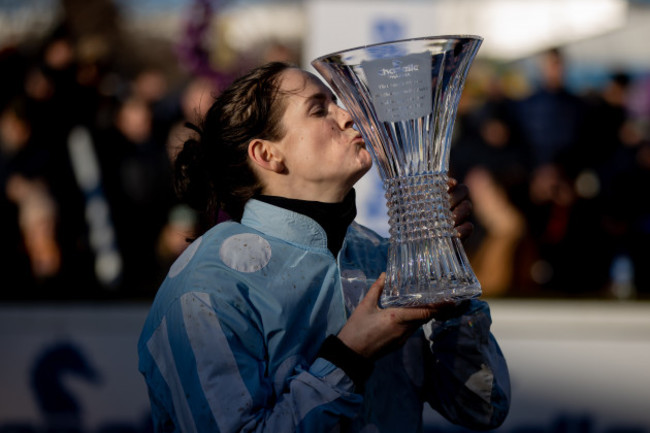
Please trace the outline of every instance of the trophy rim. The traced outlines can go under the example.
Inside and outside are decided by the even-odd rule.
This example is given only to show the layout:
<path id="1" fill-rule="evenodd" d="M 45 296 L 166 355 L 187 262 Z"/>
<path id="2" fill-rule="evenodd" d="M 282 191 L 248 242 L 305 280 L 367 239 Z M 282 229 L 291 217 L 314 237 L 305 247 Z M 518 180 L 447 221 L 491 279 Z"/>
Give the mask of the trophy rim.
<path id="1" fill-rule="evenodd" d="M 315 58 L 311 61 L 312 65 L 317 62 L 322 61 L 330 57 L 347 53 L 358 50 L 365 49 L 387 45 L 398 43 L 403 43 L 413 41 L 438 40 L 469 39 L 481 42 L 485 39 L 481 36 L 472 34 L 448 34 L 446 35 L 438 35 L 415 37 L 381 42 L 357 46 L 329 53 Z"/>

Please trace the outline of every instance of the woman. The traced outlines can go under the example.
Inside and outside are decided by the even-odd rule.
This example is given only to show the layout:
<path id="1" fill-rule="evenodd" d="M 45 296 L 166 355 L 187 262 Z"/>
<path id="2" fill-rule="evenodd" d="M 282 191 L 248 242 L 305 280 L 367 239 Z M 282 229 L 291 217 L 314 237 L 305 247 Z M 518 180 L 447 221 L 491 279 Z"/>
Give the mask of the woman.
<path id="1" fill-rule="evenodd" d="M 222 93 L 206 115 L 198 139 L 186 142 L 176 161 L 179 188 L 188 202 L 212 216 L 207 225 L 215 224 L 220 211 L 225 211 L 233 220 L 216 224 L 191 244 L 171 268 L 156 297 L 139 342 L 140 367 L 149 388 L 155 431 L 284 432 L 415 432 L 420 430 L 424 400 L 449 419 L 472 428 L 492 428 L 501 424 L 509 407 L 509 380 L 504 358 L 489 331 L 490 319 L 487 303 L 475 300 L 456 306 L 379 309 L 378 302 L 385 279 L 387 240 L 352 222 L 355 215 L 353 184 L 371 167 L 371 158 L 348 113 L 339 107 L 328 88 L 311 74 L 283 63 L 272 63 L 251 71 Z M 465 191 L 458 189 L 461 204 L 454 212 L 463 213 Z"/>

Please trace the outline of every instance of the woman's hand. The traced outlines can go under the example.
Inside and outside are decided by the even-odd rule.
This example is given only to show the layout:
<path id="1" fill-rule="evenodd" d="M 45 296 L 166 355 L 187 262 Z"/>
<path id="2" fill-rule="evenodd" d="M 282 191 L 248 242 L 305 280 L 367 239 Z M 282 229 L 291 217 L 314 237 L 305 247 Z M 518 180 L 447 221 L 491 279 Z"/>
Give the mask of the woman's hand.
<path id="1" fill-rule="evenodd" d="M 462 313 L 464 305 L 447 302 L 434 305 L 418 307 L 398 308 L 393 307 L 385 309 L 379 308 L 379 300 L 385 284 L 385 273 L 382 273 L 355 310 L 339 333 L 338 338 L 351 349 L 367 358 L 376 358 L 401 346 L 415 330 L 432 319 L 444 320 Z M 466 185 L 460 184 L 454 179 L 450 178 L 448 183 L 449 187 L 450 207 L 454 221 L 454 225 L 461 241 L 467 239 L 473 232 L 473 224 L 468 220 L 472 213 L 472 205 L 469 199 L 469 191 Z"/>
<path id="2" fill-rule="evenodd" d="M 450 198 L 450 208 L 454 220 L 454 224 L 459 237 L 461 240 L 465 240 L 472 234 L 474 227 L 472 223 L 469 220 L 472 213 L 472 204 L 469 198 L 469 190 L 466 185 L 458 183 L 457 179 L 450 178 L 448 182 L 449 187 L 448 191 Z"/>
<path id="3" fill-rule="evenodd" d="M 436 314 L 446 309 L 447 303 L 421 307 L 397 308 L 393 307 L 384 309 L 380 308 L 378 303 L 385 284 L 385 273 L 382 273 L 355 310 L 339 333 L 338 338 L 348 347 L 364 357 L 369 359 L 376 358 L 401 346 L 416 329 L 436 316 Z"/>

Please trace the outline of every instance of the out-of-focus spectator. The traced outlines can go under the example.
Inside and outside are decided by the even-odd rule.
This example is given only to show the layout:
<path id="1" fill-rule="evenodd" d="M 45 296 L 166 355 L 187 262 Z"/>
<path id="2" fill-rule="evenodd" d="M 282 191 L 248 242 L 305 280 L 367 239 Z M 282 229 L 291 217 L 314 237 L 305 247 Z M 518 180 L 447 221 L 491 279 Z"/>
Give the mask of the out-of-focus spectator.
<path id="1" fill-rule="evenodd" d="M 162 272 L 157 261 L 156 248 L 159 236 L 167 220 L 167 215 L 174 202 L 171 186 L 169 162 L 166 151 L 165 144 L 154 141 L 152 136 L 153 116 L 150 105 L 143 99 L 132 97 L 124 101 L 116 111 L 113 124 L 109 129 L 96 134 L 97 151 L 102 177 L 103 189 L 110 209 L 117 240 L 117 245 L 124 264 L 123 271 L 122 296 L 150 296 L 154 293 Z"/>
<path id="2" fill-rule="evenodd" d="M 609 260 L 609 282 L 606 295 L 622 299 L 634 298 L 638 295 L 647 297 L 650 292 L 650 270 L 647 265 L 647 246 L 650 241 L 650 203 L 637 195 L 641 191 L 646 191 L 650 186 L 650 140 L 643 130 L 645 120 L 629 117 L 620 127 L 620 145 L 598 174 L 603 173 L 598 195 L 591 200 L 598 205 L 600 227 L 599 240 L 603 246 L 601 250 Z"/>
<path id="3" fill-rule="evenodd" d="M 522 212 L 512 203 L 506 189 L 496 181 L 492 173 L 485 168 L 478 166 L 469 171 L 464 181 L 471 191 L 471 196 L 475 217 L 483 231 L 483 235 L 478 245 L 472 252 L 472 264 L 486 296 L 493 296 L 511 294 L 516 280 L 516 268 L 519 264 L 517 257 L 517 252 L 525 232 L 526 226 Z"/>
<path id="4" fill-rule="evenodd" d="M 522 140 L 513 116 L 514 101 L 506 97 L 498 79 L 489 79 L 485 100 L 470 110 L 463 110 L 459 116 L 461 128 L 457 130 L 454 141 L 454 150 L 451 154 L 450 166 L 454 176 L 464 181 L 468 185 L 474 207 L 476 233 L 468 243 L 467 247 L 473 266 L 485 294 L 489 296 L 502 295 L 512 290 L 518 265 L 516 253 L 525 232 L 525 222 L 521 209 L 525 196 L 529 160 L 528 151 Z"/>
<path id="5" fill-rule="evenodd" d="M 633 163 L 629 172 L 622 172 L 619 180 L 621 188 L 619 188 L 621 195 L 619 204 L 623 205 L 622 200 L 627 199 L 633 200 L 630 212 L 631 229 L 629 235 L 630 242 L 629 251 L 634 269 L 634 276 L 635 290 L 646 297 L 650 292 L 650 270 L 647 265 L 648 249 L 650 242 L 650 204 L 648 200 L 641 199 L 633 194 L 630 185 L 634 185 L 633 189 L 637 192 L 650 190 L 650 141 L 646 140 L 639 144 L 634 155 Z"/>
<path id="6" fill-rule="evenodd" d="M 160 234 L 157 246 L 157 257 L 160 262 L 163 270 L 167 270 L 188 245 L 189 240 L 194 238 L 196 233 L 197 219 L 196 212 L 187 206 L 183 205 L 176 205 L 171 210 L 167 221 Z"/>
<path id="7" fill-rule="evenodd" d="M 218 90 L 212 80 L 202 77 L 197 77 L 189 82 L 182 93 L 181 100 L 181 108 L 183 119 L 196 124 L 205 114 L 211 105 Z"/>
<path id="8" fill-rule="evenodd" d="M 575 199 L 573 186 L 568 172 L 570 157 L 581 140 L 585 116 L 585 109 L 581 98 L 568 90 L 565 83 L 566 63 L 559 49 L 552 49 L 539 55 L 540 82 L 537 89 L 528 97 L 519 102 L 516 108 L 517 120 L 524 141 L 530 148 L 529 198 L 524 209 L 528 230 L 528 239 L 523 248 L 521 257 L 527 257 L 529 262 L 522 265 L 520 287 L 532 290 L 541 289 L 547 290 L 556 289 L 569 293 L 593 290 L 588 284 L 576 284 L 576 262 L 579 258 L 581 246 L 568 237 L 572 209 Z"/>
<path id="9" fill-rule="evenodd" d="M 565 162 L 565 170 L 571 182 L 573 198 L 567 224 L 564 245 L 568 247 L 562 257 L 572 267 L 565 270 L 566 286 L 573 286 L 576 292 L 606 295 L 611 281 L 611 270 L 617 255 L 626 249 L 619 240 L 618 229 L 611 230 L 618 224 L 612 225 L 614 214 L 626 214 L 633 204 L 616 203 L 611 200 L 611 194 L 618 194 L 612 190 L 619 187 L 612 183 L 621 168 L 618 156 L 623 149 L 623 130 L 628 120 L 627 102 L 629 93 L 630 77 L 622 73 L 614 73 L 602 88 L 585 95 L 585 120 L 580 139 Z M 597 244 L 598 248 L 584 248 L 591 244 Z M 613 205 L 624 206 L 614 210 Z"/>
<path id="10" fill-rule="evenodd" d="M 0 236 L 3 240 L 0 250 L 0 262 L 7 272 L 5 272 L 6 283 L 0 293 L 0 297 L 4 299 L 13 299 L 20 296 L 17 291 L 33 291 L 32 265 L 23 237 L 23 231 L 29 227 L 25 222 L 27 212 L 24 206 L 20 207 L 19 199 L 26 200 L 30 198 L 24 196 L 25 192 L 16 190 L 16 182 L 25 179 L 22 173 L 23 160 L 30 160 L 26 155 L 29 151 L 28 146 L 31 136 L 31 126 L 25 112 L 25 106 L 24 101 L 15 100 L 6 105 L 0 112 Z M 9 185 L 13 182 L 14 187 L 10 191 Z"/>
<path id="11" fill-rule="evenodd" d="M 538 167 L 549 164 L 562 164 L 566 155 L 578 142 L 584 119 L 584 109 L 581 99 L 567 89 L 565 82 L 566 64 L 560 49 L 552 49 L 539 55 L 539 76 L 540 82 L 537 88 L 531 95 L 520 102 L 517 108 L 517 119 L 525 139 L 530 145 L 533 166 Z"/>
<path id="12" fill-rule="evenodd" d="M 6 185 L 6 193 L 9 199 L 18 206 L 18 224 L 23 238 L 26 251 L 30 264 L 32 274 L 38 281 L 54 277 L 59 273 L 61 264 L 61 252 L 56 237 L 56 226 L 57 214 L 55 204 L 47 190 L 46 186 L 39 180 L 29 180 L 18 174 L 10 176 Z"/>

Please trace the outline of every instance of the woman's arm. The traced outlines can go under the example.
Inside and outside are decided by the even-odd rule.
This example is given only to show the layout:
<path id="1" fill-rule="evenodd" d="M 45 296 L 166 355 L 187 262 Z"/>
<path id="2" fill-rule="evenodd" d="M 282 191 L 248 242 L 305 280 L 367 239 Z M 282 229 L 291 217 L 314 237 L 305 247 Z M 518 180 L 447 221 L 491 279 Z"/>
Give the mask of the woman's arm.
<path id="1" fill-rule="evenodd" d="M 191 292 L 184 295 L 168 309 L 162 322 L 146 342 L 146 349 L 141 348 L 141 369 L 145 375 L 149 387 L 155 431 L 282 432 L 330 432 L 344 419 L 356 416 L 361 406 L 361 397 L 355 393 L 352 381 L 343 371 L 324 359 L 318 358 L 309 366 L 292 368 L 286 373 L 292 376 L 287 386 L 278 393 L 278 380 L 284 383 L 284 377 L 272 377 L 268 371 L 268 355 L 262 335 L 252 319 L 233 306 L 219 304 L 207 293 Z"/>
<path id="2" fill-rule="evenodd" d="M 446 320 L 434 320 L 422 327 L 426 344 L 425 353 L 425 370 L 427 399 L 431 406 L 452 422 L 474 429 L 492 429 L 502 424 L 508 412 L 510 404 L 510 384 L 508 370 L 505 359 L 494 337 L 490 332 L 491 320 L 489 308 L 486 302 L 474 299 L 464 302 L 447 312 Z"/>
<path id="3" fill-rule="evenodd" d="M 338 335 L 345 344 L 366 358 L 375 359 L 402 346 L 414 332 L 425 345 L 418 345 L 424 353 L 423 358 L 416 357 L 404 359 L 423 359 L 425 382 L 424 391 L 426 400 L 444 416 L 454 423 L 475 429 L 495 428 L 502 424 L 508 412 L 510 401 L 510 386 L 508 369 L 502 353 L 490 331 L 491 321 L 488 303 L 474 299 L 457 304 L 446 303 L 420 308 L 378 308 L 378 300 L 384 285 L 385 275 L 383 273 L 370 289 Z M 409 344 L 405 350 L 419 350 Z"/>

